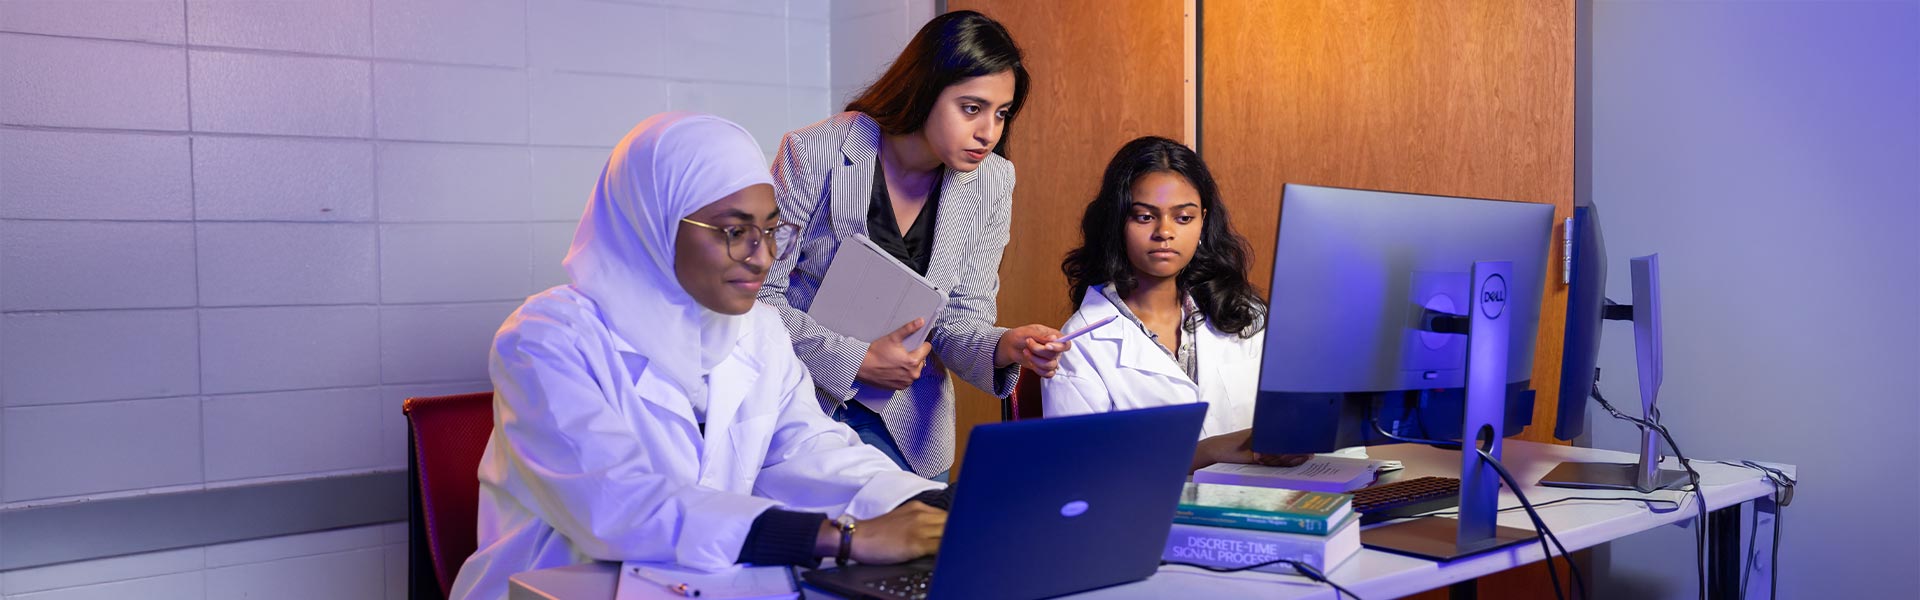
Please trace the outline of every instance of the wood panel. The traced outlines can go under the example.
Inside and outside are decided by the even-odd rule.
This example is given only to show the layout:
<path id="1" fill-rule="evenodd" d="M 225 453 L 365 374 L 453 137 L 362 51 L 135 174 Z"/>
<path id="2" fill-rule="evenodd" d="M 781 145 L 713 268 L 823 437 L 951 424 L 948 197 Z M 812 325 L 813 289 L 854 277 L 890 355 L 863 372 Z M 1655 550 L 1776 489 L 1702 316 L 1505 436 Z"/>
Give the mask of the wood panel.
<path id="1" fill-rule="evenodd" d="M 1256 273 L 1271 273 L 1272 243 L 1282 187 L 1287 182 L 1555 204 L 1557 222 L 1571 214 L 1574 180 L 1575 0 L 1300 0 L 1260 2 L 1208 1 L 1202 6 L 1200 149 L 1238 215 L 1251 215 L 1235 224 L 1256 246 Z M 1537 392 L 1534 423 L 1517 438 L 1551 443 L 1564 331 L 1565 287 L 1552 276 L 1545 287 L 1532 378 Z M 1532 565 L 1483 578 L 1477 588 L 1488 598 L 1551 598 L 1544 565 Z M 1551 274 L 1561 258 L 1558 230 L 1549 263 Z M 1418 597 L 1445 597 L 1442 589 Z"/>
<path id="2" fill-rule="evenodd" d="M 1238 217 L 1236 227 L 1256 245 L 1256 273 L 1271 273 L 1273 236 L 1283 183 L 1295 183 L 1546 203 L 1556 205 L 1556 223 L 1570 215 L 1574 180 L 1574 0 L 1295 0 L 1283 2 L 1218 1 L 1202 3 L 1200 149 Z M 1537 395 L 1534 424 L 1517 438 L 1551 443 L 1565 314 L 1565 286 L 1559 283 L 1560 235 L 1556 227 L 1538 334 L 1533 380 Z"/>
<path id="3" fill-rule="evenodd" d="M 1159 135 L 1179 139 L 1184 134 L 1183 0 L 1083 0 L 1036 2 L 1025 0 L 948 0 L 949 10 L 978 10 L 1005 24 L 1021 47 L 1032 81 L 1026 105 L 1012 127 L 1011 157 L 1017 172 L 1011 240 L 1000 267 L 999 324 L 1006 325 L 1037 323 L 1058 327 L 1073 313 L 1060 263 L 1065 253 L 1079 243 L 1078 224 L 1085 207 L 1097 190 L 1106 162 L 1123 143 L 1141 135 Z M 999 421 L 999 400 L 962 383 L 957 414 L 958 447 L 963 457 L 966 434 L 974 424 Z"/>

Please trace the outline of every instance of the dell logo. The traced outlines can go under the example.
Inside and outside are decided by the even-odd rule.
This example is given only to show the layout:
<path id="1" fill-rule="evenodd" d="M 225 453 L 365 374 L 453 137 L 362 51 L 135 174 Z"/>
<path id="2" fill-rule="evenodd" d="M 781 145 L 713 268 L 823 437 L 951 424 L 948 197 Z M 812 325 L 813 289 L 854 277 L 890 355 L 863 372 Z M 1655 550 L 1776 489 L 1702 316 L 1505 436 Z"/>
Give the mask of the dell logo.
<path id="1" fill-rule="evenodd" d="M 1088 510 L 1089 506 L 1087 502 L 1075 500 L 1077 501 L 1071 501 L 1062 506 L 1060 510 L 1061 515 L 1069 518 L 1076 517 L 1084 513 Z"/>
<path id="2" fill-rule="evenodd" d="M 1480 291 L 1479 304 L 1483 315 L 1489 319 L 1497 319 L 1503 314 L 1506 303 L 1507 287 L 1504 277 L 1498 274 L 1493 274 L 1483 280 Z"/>

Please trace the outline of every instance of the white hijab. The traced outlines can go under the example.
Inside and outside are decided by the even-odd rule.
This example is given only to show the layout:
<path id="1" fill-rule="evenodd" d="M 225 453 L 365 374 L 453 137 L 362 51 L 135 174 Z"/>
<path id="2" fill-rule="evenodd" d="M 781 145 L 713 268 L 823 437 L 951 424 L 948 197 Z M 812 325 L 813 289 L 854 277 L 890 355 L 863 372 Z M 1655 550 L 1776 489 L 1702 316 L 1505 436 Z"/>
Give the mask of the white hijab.
<path id="1" fill-rule="evenodd" d="M 740 126 L 713 115 L 671 111 L 652 116 L 633 128 L 612 152 L 574 236 L 564 264 L 575 288 L 598 304 L 600 316 L 613 333 L 647 359 L 647 365 L 686 393 L 703 416 L 707 393 L 703 377 L 728 356 L 745 331 L 746 316 L 721 315 L 698 304 L 677 281 L 674 270 L 675 240 L 680 220 L 723 197 L 756 184 L 772 184 L 764 156 L 750 134 Z M 698 354 L 686 350 L 697 341 Z"/>

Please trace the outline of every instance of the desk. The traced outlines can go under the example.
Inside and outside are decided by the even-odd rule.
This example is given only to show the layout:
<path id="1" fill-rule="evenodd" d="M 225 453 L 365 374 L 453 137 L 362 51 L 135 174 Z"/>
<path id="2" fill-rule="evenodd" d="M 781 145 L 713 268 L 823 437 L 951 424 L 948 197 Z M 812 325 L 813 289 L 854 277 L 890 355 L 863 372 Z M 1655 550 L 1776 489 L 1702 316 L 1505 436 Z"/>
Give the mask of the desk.
<path id="1" fill-rule="evenodd" d="M 1394 598 L 1443 587 L 1544 559 L 1539 543 L 1526 543 L 1442 564 L 1364 548 L 1328 576 L 1364 599 Z M 1734 598 L 1740 567 L 1740 506 L 1752 500 L 1757 510 L 1772 514 L 1771 486 L 1758 471 L 1696 460 L 1709 509 L 1710 578 L 1713 598 Z M 1333 598 L 1332 589 L 1297 577 L 1254 572 L 1221 574 L 1188 567 L 1166 566 L 1146 580 L 1072 596 L 1091 599 L 1263 597 L 1284 599 Z M 1572 501 L 1538 509 L 1542 518 L 1569 551 L 1577 551 L 1654 528 L 1697 518 L 1693 494 L 1662 490 L 1648 496 L 1682 502 L 1680 509 L 1656 514 L 1638 502 Z M 1628 453 L 1506 440 L 1502 462 L 1524 486 L 1530 501 L 1537 504 L 1568 497 L 1637 497 L 1635 493 L 1537 487 L 1534 483 L 1561 461 L 1632 463 L 1636 456 Z M 509 599 L 606 600 L 613 598 L 618 565 L 605 563 L 546 569 L 512 576 Z M 1407 466 L 1403 477 L 1459 475 L 1459 453 L 1421 446 L 1397 445 L 1369 448 L 1373 458 L 1401 460 Z M 1533 526 L 1524 510 L 1502 513 L 1499 524 L 1529 530 Z M 1503 488 L 1501 508 L 1519 506 L 1517 499 Z M 809 587 L 807 598 L 831 597 Z M 1771 465 L 1795 475 L 1790 465 Z"/>

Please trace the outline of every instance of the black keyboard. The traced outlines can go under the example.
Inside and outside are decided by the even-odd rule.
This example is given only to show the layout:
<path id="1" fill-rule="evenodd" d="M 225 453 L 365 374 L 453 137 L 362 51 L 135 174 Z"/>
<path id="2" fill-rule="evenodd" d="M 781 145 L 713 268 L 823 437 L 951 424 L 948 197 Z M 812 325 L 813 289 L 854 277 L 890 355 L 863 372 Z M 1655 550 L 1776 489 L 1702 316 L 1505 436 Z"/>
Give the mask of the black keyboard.
<path id="1" fill-rule="evenodd" d="M 1370 486 L 1353 492 L 1352 506 L 1355 511 L 1362 514 L 1361 524 L 1369 524 L 1399 518 L 1415 516 L 1429 512 L 1458 506 L 1459 501 L 1460 479 L 1447 477 L 1427 476 Z"/>
<path id="2" fill-rule="evenodd" d="M 865 581 L 865 586 L 877 592 L 895 597 L 911 600 L 925 600 L 928 596 L 932 574 L 931 570 L 902 575 Z"/>

